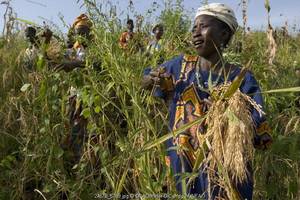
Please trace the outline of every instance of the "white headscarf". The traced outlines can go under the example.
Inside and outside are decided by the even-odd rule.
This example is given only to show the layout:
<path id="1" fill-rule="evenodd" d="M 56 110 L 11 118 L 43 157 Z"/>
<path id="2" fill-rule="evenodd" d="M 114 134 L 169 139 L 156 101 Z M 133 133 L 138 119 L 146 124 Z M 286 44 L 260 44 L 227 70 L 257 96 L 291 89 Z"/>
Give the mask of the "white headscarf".
<path id="1" fill-rule="evenodd" d="M 198 16 L 203 15 L 207 15 L 215 17 L 221 21 L 225 23 L 229 26 L 233 33 L 235 32 L 238 26 L 237 20 L 235 16 L 234 11 L 229 7 L 224 4 L 220 3 L 211 3 L 198 8 L 198 9 L 195 16 L 195 20 Z"/>

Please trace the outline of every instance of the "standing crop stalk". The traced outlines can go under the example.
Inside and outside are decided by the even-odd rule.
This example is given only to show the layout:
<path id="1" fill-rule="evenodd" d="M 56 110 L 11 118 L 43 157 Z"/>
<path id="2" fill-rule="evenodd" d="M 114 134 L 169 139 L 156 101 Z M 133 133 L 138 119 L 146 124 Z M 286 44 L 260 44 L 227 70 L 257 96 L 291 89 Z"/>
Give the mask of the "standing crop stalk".
<path id="1" fill-rule="evenodd" d="M 268 62 L 269 66 L 272 66 L 276 55 L 277 45 L 274 38 L 274 31 L 270 21 L 270 9 L 271 11 L 270 2 L 269 0 L 265 0 L 265 7 L 267 11 L 268 17 L 267 16 L 268 20 L 267 37 L 269 43 L 268 46 Z"/>

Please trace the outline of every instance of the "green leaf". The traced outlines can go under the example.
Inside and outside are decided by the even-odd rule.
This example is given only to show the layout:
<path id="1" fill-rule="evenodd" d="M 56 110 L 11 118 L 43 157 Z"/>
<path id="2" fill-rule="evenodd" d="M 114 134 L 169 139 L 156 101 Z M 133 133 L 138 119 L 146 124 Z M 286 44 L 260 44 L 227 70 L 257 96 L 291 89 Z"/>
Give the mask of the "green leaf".
<path id="1" fill-rule="evenodd" d="M 94 98 L 94 104 L 96 105 L 100 105 L 101 101 L 99 94 L 98 96 L 97 94 Z"/>
<path id="2" fill-rule="evenodd" d="M 294 92 L 300 92 L 300 87 L 294 87 L 290 88 L 286 88 L 278 89 L 270 90 L 262 92 L 263 93 L 284 93 L 289 92 L 287 93 Z"/>
<path id="3" fill-rule="evenodd" d="M 94 109 L 94 110 L 97 114 L 100 113 L 101 109 L 100 106 L 96 106 Z"/>
<path id="4" fill-rule="evenodd" d="M 107 178 L 109 183 L 110 183 L 110 187 L 111 186 L 113 190 L 115 190 L 115 186 L 116 188 L 115 183 L 115 182 L 113 178 L 115 178 L 111 176 L 107 170 L 106 166 L 105 168 L 103 168 L 101 169 L 101 173 L 105 174 Z"/>
<path id="5" fill-rule="evenodd" d="M 270 1 L 269 0 L 265 0 L 265 7 L 268 13 L 269 13 L 271 9 L 270 5 Z"/>
<path id="6" fill-rule="evenodd" d="M 39 130 L 41 134 L 42 133 L 45 133 L 46 132 L 46 128 L 44 127 L 43 127 Z"/>
<path id="7" fill-rule="evenodd" d="M 44 121 L 47 126 L 50 124 L 50 120 L 49 119 L 45 119 Z"/>
<path id="8" fill-rule="evenodd" d="M 39 55 L 37 63 L 37 69 L 40 71 L 42 71 L 43 67 L 44 69 L 45 64 L 45 60 L 43 55 Z"/>
<path id="9" fill-rule="evenodd" d="M 53 189 L 52 185 L 50 185 L 46 184 L 43 188 L 43 190 L 41 190 L 45 193 L 48 193 L 52 191 L 53 191 L 54 187 Z"/>
<path id="10" fill-rule="evenodd" d="M 52 90 L 55 94 L 58 90 L 58 86 L 57 85 L 54 85 L 52 86 Z"/>
<path id="11" fill-rule="evenodd" d="M 46 86 L 45 81 L 41 81 L 43 82 L 40 84 L 39 94 L 39 98 L 44 98 L 46 94 Z"/>
<path id="12" fill-rule="evenodd" d="M 88 108 L 86 108 L 82 110 L 81 115 L 85 116 L 83 117 L 86 118 L 90 117 L 91 113 L 90 114 L 90 109 Z"/>
<path id="13" fill-rule="evenodd" d="M 12 168 L 14 163 L 15 163 L 16 159 L 14 156 L 10 155 L 6 156 L 2 161 L 1 159 L 0 166 L 5 168 L 10 169 Z"/>
<path id="14" fill-rule="evenodd" d="M 39 26 L 37 27 L 41 26 L 39 25 L 34 22 L 27 20 L 19 18 L 15 18 L 15 20 L 22 22 L 26 24 L 32 25 L 35 26 Z"/>
<path id="15" fill-rule="evenodd" d="M 124 171 L 118 184 L 116 190 L 117 188 L 116 194 L 120 194 L 124 186 L 124 185 L 126 178 L 129 168 L 128 163 Z"/>
<path id="16" fill-rule="evenodd" d="M 245 75 L 248 70 L 248 66 L 249 67 L 251 63 L 251 59 L 247 64 L 247 66 L 242 68 L 240 73 L 239 74 L 230 85 L 226 92 L 224 94 L 222 98 L 222 99 L 229 98 L 236 92 L 241 85 Z"/>
<path id="17" fill-rule="evenodd" d="M 178 129 L 163 136 L 159 138 L 152 142 L 146 143 L 143 149 L 146 150 L 148 150 L 154 147 L 159 145 L 160 144 L 173 137 L 175 137 L 186 130 L 194 125 L 202 123 L 203 121 L 206 117 L 206 115 L 203 116 L 197 119 L 196 120 L 186 124 L 182 126 Z"/>
<path id="18" fill-rule="evenodd" d="M 56 158 L 61 158 L 64 153 L 63 148 L 62 150 L 59 146 L 55 146 L 54 148 L 53 146 L 53 153 Z"/>
<path id="19" fill-rule="evenodd" d="M 23 85 L 20 90 L 23 92 L 26 92 L 31 85 L 32 84 L 27 83 Z"/>
<path id="20" fill-rule="evenodd" d="M 97 153 L 100 149 L 100 147 L 99 146 L 95 146 L 94 148 L 93 146 L 93 149 L 95 153 L 96 155 Z"/>
<path id="21" fill-rule="evenodd" d="M 111 82 L 107 85 L 106 90 L 108 93 L 114 85 L 116 83 L 112 82 Z"/>

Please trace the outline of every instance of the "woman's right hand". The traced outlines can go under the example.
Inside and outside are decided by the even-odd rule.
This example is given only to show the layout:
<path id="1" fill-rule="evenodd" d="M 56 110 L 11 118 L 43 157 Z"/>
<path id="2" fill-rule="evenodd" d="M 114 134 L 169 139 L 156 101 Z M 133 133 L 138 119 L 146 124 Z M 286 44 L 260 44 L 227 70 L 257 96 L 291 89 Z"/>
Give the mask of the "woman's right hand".
<path id="1" fill-rule="evenodd" d="M 165 68 L 161 67 L 160 67 L 153 70 L 148 74 L 150 75 L 145 75 L 142 80 L 142 88 L 147 89 L 151 89 L 154 87 L 158 87 L 162 89 L 163 91 L 166 87 L 167 89 L 167 78 L 168 80 L 171 76 L 170 74 L 166 72 Z"/>

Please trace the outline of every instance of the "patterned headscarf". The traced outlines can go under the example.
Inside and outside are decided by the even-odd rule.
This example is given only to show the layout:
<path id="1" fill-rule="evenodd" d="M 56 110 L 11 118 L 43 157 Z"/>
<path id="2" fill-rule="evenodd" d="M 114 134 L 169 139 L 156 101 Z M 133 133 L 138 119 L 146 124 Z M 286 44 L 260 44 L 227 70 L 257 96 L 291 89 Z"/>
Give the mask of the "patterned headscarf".
<path id="1" fill-rule="evenodd" d="M 76 18 L 72 26 L 73 28 L 77 28 L 79 26 L 86 26 L 90 28 L 92 25 L 91 21 L 90 20 L 87 15 L 83 14 L 82 14 Z"/>
<path id="2" fill-rule="evenodd" d="M 215 17 L 221 21 L 225 23 L 229 26 L 233 33 L 235 32 L 238 26 L 237 20 L 235 16 L 234 12 L 231 8 L 224 4 L 220 3 L 211 3 L 198 8 L 198 9 L 195 16 L 195 20 L 198 16 L 203 15 L 207 15 Z"/>

